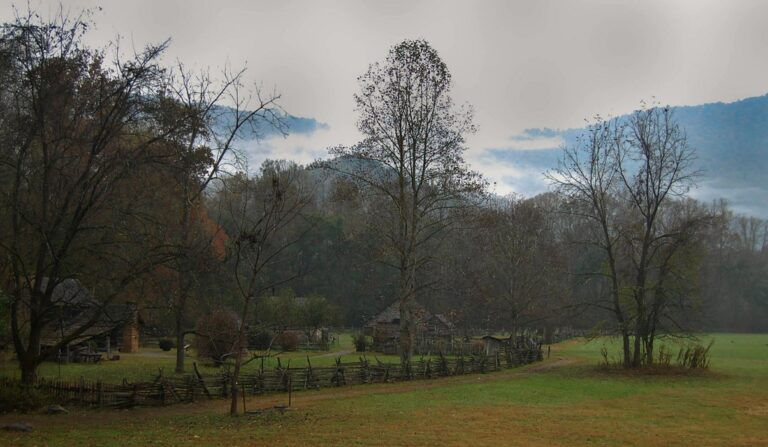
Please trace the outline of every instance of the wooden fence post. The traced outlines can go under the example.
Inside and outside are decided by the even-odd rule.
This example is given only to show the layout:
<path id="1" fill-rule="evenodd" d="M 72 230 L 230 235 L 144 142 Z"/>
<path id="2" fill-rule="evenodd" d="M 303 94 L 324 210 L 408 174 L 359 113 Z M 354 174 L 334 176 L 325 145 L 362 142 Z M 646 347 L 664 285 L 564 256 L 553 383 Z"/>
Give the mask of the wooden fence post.
<path id="1" fill-rule="evenodd" d="M 289 372 L 288 379 L 288 407 L 291 407 L 292 395 L 292 377 L 290 373 Z"/>
<path id="2" fill-rule="evenodd" d="M 134 406 L 138 405 L 138 384 L 134 384 L 133 387 L 133 393 L 131 397 L 131 405 Z"/>

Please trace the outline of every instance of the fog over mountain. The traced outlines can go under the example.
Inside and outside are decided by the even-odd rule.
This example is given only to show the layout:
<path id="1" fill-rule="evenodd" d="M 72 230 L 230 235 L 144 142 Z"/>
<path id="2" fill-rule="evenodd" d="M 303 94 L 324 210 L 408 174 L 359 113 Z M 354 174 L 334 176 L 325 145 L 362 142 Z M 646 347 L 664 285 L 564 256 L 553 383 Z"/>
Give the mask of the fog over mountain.
<path id="1" fill-rule="evenodd" d="M 692 106 L 673 106 L 675 117 L 686 132 L 689 144 L 696 150 L 697 168 L 703 172 L 690 194 L 700 200 L 708 201 L 725 198 L 736 212 L 768 219 L 768 182 L 763 178 L 768 170 L 768 95 L 726 103 L 721 102 Z M 494 189 L 497 194 L 513 193 L 525 196 L 531 196 L 547 191 L 550 186 L 543 173 L 557 166 L 562 146 L 573 144 L 586 129 L 586 123 L 584 128 L 568 129 L 533 128 L 511 137 L 506 147 L 484 148 L 471 145 L 465 156 L 472 166 L 495 183 Z M 319 158 L 327 157 L 327 148 L 338 144 L 329 125 L 314 119 L 284 114 L 284 121 L 287 126 L 287 138 L 268 125 L 261 123 L 254 129 L 247 129 L 243 135 L 243 144 L 252 158 L 254 169 L 266 158 L 293 160 L 305 164 Z"/>
<path id="2" fill-rule="evenodd" d="M 691 195 L 702 200 L 727 199 L 736 211 L 764 218 L 768 217 L 768 181 L 764 180 L 768 168 L 768 95 L 727 103 L 714 103 L 695 106 L 685 106 L 673 107 L 678 122 L 686 131 L 689 143 L 696 151 L 698 168 L 702 170 L 702 175 Z M 547 184 L 541 173 L 556 166 L 563 144 L 572 144 L 585 129 L 554 130 L 555 129 L 527 129 L 524 133 L 513 138 L 511 147 L 485 150 L 484 163 L 490 165 L 494 161 L 503 165 L 514 167 L 513 174 L 499 178 L 501 182 L 510 184 L 514 192 L 526 195 L 533 195 L 546 190 Z"/>

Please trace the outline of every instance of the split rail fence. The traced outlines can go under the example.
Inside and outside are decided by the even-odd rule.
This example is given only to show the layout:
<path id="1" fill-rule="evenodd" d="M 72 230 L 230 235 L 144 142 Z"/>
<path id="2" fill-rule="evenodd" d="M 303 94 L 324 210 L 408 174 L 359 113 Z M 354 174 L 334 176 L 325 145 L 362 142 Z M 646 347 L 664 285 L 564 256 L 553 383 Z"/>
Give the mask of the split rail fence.
<path id="1" fill-rule="evenodd" d="M 540 346 L 532 349 L 510 349 L 491 356 L 468 356 L 450 357 L 439 355 L 413 362 L 409 368 L 404 368 L 399 364 L 382 362 L 361 357 L 359 362 L 342 363 L 339 358 L 334 366 L 316 367 L 281 367 L 266 369 L 262 366 L 256 373 L 241 374 L 238 383 L 246 395 L 259 395 L 267 393 L 285 392 L 351 385 L 392 382 L 491 372 L 520 366 L 541 360 L 543 356 Z M 122 384 L 111 384 L 83 379 L 72 381 L 40 378 L 31 387 L 61 404 L 85 406 L 123 408 L 138 406 L 161 406 L 184 402 L 228 397 L 231 389 L 231 376 L 227 371 L 214 375 L 201 375 L 195 366 L 195 373 L 182 376 L 166 377 L 160 374 L 152 381 L 132 383 L 124 380 Z M 0 378 L 0 387 L 22 386 L 16 379 Z"/>

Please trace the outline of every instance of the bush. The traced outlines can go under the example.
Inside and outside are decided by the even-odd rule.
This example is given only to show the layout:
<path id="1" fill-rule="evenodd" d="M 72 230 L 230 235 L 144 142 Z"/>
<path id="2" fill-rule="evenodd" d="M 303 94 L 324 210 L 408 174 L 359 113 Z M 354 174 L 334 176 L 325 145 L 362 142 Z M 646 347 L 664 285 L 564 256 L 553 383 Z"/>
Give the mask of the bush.
<path id="1" fill-rule="evenodd" d="M 0 387 L 0 414 L 8 412 L 17 411 L 25 412 L 35 410 L 47 405 L 54 403 L 52 398 L 36 390 L 26 388 L 17 383 Z"/>
<path id="2" fill-rule="evenodd" d="M 256 349 L 263 350 L 270 349 L 273 338 L 273 334 L 268 331 L 259 331 L 254 333 L 250 334 L 249 339 L 249 347 Z"/>
<path id="3" fill-rule="evenodd" d="M 681 348 L 678 354 L 678 365 L 681 367 L 691 369 L 708 369 L 710 364 L 711 358 L 710 350 L 715 341 L 713 339 L 706 347 L 698 343 L 686 345 Z"/>
<path id="4" fill-rule="evenodd" d="M 175 343 L 172 340 L 168 339 L 159 339 L 158 344 L 159 348 L 164 351 L 169 351 L 175 347 Z"/>
<path id="5" fill-rule="evenodd" d="M 277 345 L 284 351 L 294 351 L 298 348 L 299 342 L 299 337 L 296 333 L 289 331 L 285 331 L 278 336 L 276 340 Z"/>
<path id="6" fill-rule="evenodd" d="M 231 357 L 237 349 L 236 345 L 238 336 L 239 322 L 237 315 L 230 311 L 222 309 L 218 309 L 205 316 L 198 321 L 194 343 L 198 356 L 202 358 L 207 358 L 212 360 L 215 366 L 220 366 L 226 358 Z"/>
<path id="7" fill-rule="evenodd" d="M 365 352 L 371 345 L 368 340 L 364 334 L 360 333 L 360 334 L 353 335 L 353 341 L 357 352 Z"/>

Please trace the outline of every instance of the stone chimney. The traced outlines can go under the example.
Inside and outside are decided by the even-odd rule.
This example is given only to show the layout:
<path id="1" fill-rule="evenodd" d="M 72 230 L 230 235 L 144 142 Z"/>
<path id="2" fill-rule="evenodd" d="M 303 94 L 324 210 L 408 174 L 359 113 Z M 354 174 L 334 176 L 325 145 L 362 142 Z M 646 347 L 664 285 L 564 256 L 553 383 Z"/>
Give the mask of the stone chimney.
<path id="1" fill-rule="evenodd" d="M 129 318 L 127 319 L 122 331 L 122 341 L 120 351 L 124 353 L 135 353 L 139 351 L 139 336 L 138 313 L 137 307 L 135 303 L 129 303 L 126 303 L 129 308 Z"/>

